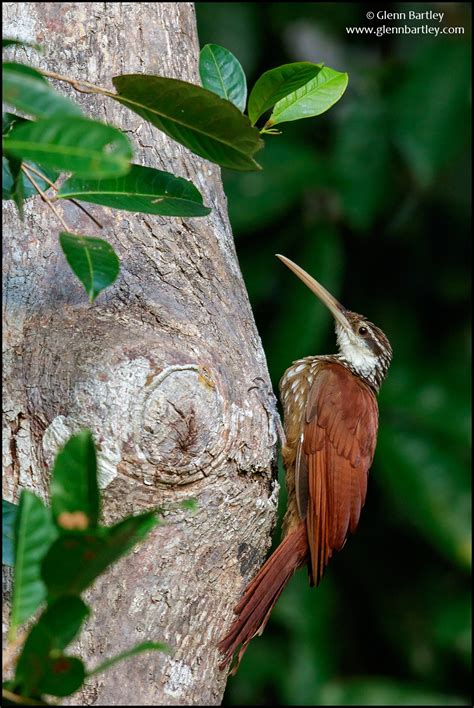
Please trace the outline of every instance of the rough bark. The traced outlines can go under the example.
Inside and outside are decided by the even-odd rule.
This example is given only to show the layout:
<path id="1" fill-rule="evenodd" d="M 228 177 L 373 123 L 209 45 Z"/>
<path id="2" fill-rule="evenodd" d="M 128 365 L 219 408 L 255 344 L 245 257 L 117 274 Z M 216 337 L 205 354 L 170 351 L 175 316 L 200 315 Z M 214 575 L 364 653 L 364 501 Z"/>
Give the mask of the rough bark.
<path id="1" fill-rule="evenodd" d="M 4 208 L 4 478 L 6 498 L 15 499 L 25 486 L 46 497 L 50 464 L 58 448 L 73 431 L 89 426 L 100 448 L 100 469 L 105 523 L 156 506 L 167 507 L 191 496 L 198 500 L 198 512 L 172 511 L 147 541 L 100 579 L 87 597 L 95 612 L 83 635 L 81 649 L 89 667 L 145 639 L 169 642 L 172 654 L 147 654 L 130 660 L 91 681 L 72 703 L 107 705 L 219 705 L 227 678 L 217 667 L 219 658 L 215 645 L 230 620 L 234 603 L 264 557 L 275 515 L 276 485 L 273 472 L 276 441 L 276 409 L 263 353 L 236 258 L 219 169 L 177 144 L 119 105 L 103 97 L 79 95 L 63 84 L 56 87 L 81 102 L 87 113 L 125 129 L 136 146 L 136 160 L 193 180 L 213 212 L 207 218 L 163 218 L 91 207 L 105 224 L 104 233 L 122 259 L 120 279 L 90 307 L 82 287 L 68 268 L 58 244 L 59 223 L 38 199 L 27 201 L 25 223 L 20 223 L 11 202 Z M 112 75 L 143 71 L 197 82 L 198 44 L 192 3 L 4 3 L 4 34 L 39 43 L 45 48 L 43 56 L 20 48 L 15 53 L 17 61 L 30 60 L 42 68 L 110 87 Z M 72 230 L 98 236 L 90 221 L 69 202 L 60 208 Z"/>

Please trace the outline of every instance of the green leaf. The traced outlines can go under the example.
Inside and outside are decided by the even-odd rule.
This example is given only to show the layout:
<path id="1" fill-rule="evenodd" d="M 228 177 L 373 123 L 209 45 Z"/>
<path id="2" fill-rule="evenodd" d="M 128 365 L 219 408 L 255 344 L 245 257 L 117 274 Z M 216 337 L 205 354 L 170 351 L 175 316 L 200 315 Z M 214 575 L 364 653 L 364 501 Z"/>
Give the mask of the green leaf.
<path id="1" fill-rule="evenodd" d="M 80 688 L 84 681 L 86 674 L 85 668 L 83 663 L 79 658 L 61 655 L 50 660 L 45 674 L 40 685 L 40 691 L 47 694 L 61 697 L 71 695 Z"/>
<path id="2" fill-rule="evenodd" d="M 14 566 L 14 527 L 18 511 L 18 506 L 6 500 L 2 499 L 2 564 L 9 566 Z"/>
<path id="3" fill-rule="evenodd" d="M 83 285 L 88 295 L 91 304 L 102 290 L 112 284 L 117 278 L 119 271 L 119 260 L 113 248 L 104 240 L 61 231 L 59 238 L 61 247 L 71 268 Z"/>
<path id="4" fill-rule="evenodd" d="M 8 38 L 2 38 L 2 47 L 5 48 L 11 46 L 20 46 L 33 48 L 38 51 L 42 52 L 42 47 L 35 43 L 31 43 L 23 41 L 18 39 Z"/>
<path id="5" fill-rule="evenodd" d="M 13 176 L 9 166 L 7 158 L 4 155 L 2 159 L 3 166 L 2 199 L 13 199 Z M 5 137 L 12 130 L 14 126 L 31 122 L 24 118 L 11 113 L 5 112 L 2 117 L 2 133 Z M 49 181 L 54 183 L 57 179 L 59 175 L 56 171 L 47 168 L 41 167 L 33 163 L 24 162 L 25 167 L 32 166 L 37 172 L 41 172 Z M 21 176 L 23 184 L 23 193 L 25 199 L 32 196 L 36 196 L 38 193 L 26 175 L 22 171 Z M 34 176 L 35 181 L 40 188 L 45 191 L 50 187 L 48 182 L 35 173 Z"/>
<path id="6" fill-rule="evenodd" d="M 51 505 L 54 520 L 61 529 L 70 530 L 76 529 L 83 530 L 97 526 L 100 509 L 99 491 L 97 481 L 97 468 L 95 448 L 91 431 L 84 430 L 69 439 L 55 459 L 51 484 Z"/>
<path id="7" fill-rule="evenodd" d="M 175 140 L 199 155 L 222 166 L 240 170 L 254 170 L 260 168 L 252 156 L 264 146 L 257 130 L 251 126 L 249 120 L 232 104 L 206 89 L 183 81 L 156 76 L 140 75 L 123 75 L 112 78 L 118 93 L 116 100 L 134 111 Z"/>
<path id="8" fill-rule="evenodd" d="M 397 682 L 386 679 L 371 677 L 372 678 L 330 683 L 323 688 L 319 703 L 328 706 L 352 705 L 371 706 L 414 706 L 418 705 L 425 706 L 431 706 L 466 705 L 466 700 L 460 697 L 434 693 L 427 691 L 421 686 L 413 686 L 408 683 Z"/>
<path id="9" fill-rule="evenodd" d="M 50 182 L 54 183 L 59 178 L 59 173 L 53 169 L 38 165 L 34 163 L 27 162 L 23 162 L 24 166 L 27 168 L 31 166 L 38 172 L 40 172 L 49 181 L 47 181 L 35 173 L 32 173 L 33 178 L 41 190 L 46 191 L 50 188 Z M 25 197 L 37 196 L 39 194 L 26 175 L 23 172 L 23 185 Z"/>
<path id="10" fill-rule="evenodd" d="M 152 528 L 159 522 L 154 512 L 148 512 L 138 516 L 129 518 L 109 528 L 100 527 L 91 532 L 63 533 L 55 542 L 49 551 L 43 563 L 42 576 L 47 587 L 49 599 L 53 599 L 64 594 L 79 594 L 86 588 L 111 564 L 127 552 L 137 543 L 145 537 Z"/>
<path id="11" fill-rule="evenodd" d="M 128 138 L 117 129 L 96 121 L 76 117 L 55 118 L 17 125 L 4 139 L 4 151 L 26 160 L 30 160 L 44 166 L 72 172 L 81 177 L 100 178 L 125 174 L 130 168 L 130 162 L 133 152 Z"/>
<path id="12" fill-rule="evenodd" d="M 67 596 L 60 598 L 46 609 L 30 631 L 17 664 L 15 675 L 15 683 L 25 695 L 37 695 L 44 693 L 60 696 L 68 695 L 76 690 L 83 682 L 86 673 L 79 659 L 63 655 L 63 650 L 77 636 L 85 619 L 89 614 L 89 609 L 79 597 Z"/>
<path id="13" fill-rule="evenodd" d="M 88 672 L 87 675 L 91 676 L 102 672 L 119 662 L 123 660 L 147 651 L 155 650 L 169 653 L 169 648 L 167 644 L 154 642 L 150 641 L 146 641 L 132 648 L 106 660 L 99 665 L 94 669 Z"/>
<path id="14" fill-rule="evenodd" d="M 81 116 L 82 112 L 79 106 L 54 90 L 39 72 L 26 65 L 9 62 L 3 64 L 3 98 L 4 102 L 30 115 L 41 118 L 72 116 Z"/>
<path id="15" fill-rule="evenodd" d="M 132 165 L 130 172 L 124 177 L 96 180 L 83 180 L 73 177 L 66 181 L 58 192 L 57 197 L 66 199 L 74 198 L 84 201 L 129 211 L 164 215 L 169 216 L 203 216 L 209 214 L 211 210 L 203 205 L 202 196 L 192 183 L 169 173 L 138 165 Z"/>
<path id="16" fill-rule="evenodd" d="M 29 633 L 24 645 L 16 667 L 15 678 L 16 690 L 23 695 L 28 695 L 39 696 L 40 692 L 39 685 L 48 668 L 49 660 L 49 653 L 51 649 L 51 639 L 48 628 L 42 621 L 42 616 L 37 623 L 33 626 Z"/>
<path id="17" fill-rule="evenodd" d="M 31 652 L 32 648 L 37 652 L 47 656 L 52 651 L 58 652 L 63 650 L 72 642 L 79 632 L 84 621 L 91 612 L 81 598 L 71 595 L 67 595 L 59 598 L 46 608 L 30 631 L 17 664 L 16 675 L 16 680 L 22 680 L 30 674 L 32 656 Z M 37 641 L 39 633 L 48 640 L 43 644 Z"/>
<path id="18" fill-rule="evenodd" d="M 225 48 L 215 44 L 207 44 L 201 49 L 199 60 L 199 69 L 201 81 L 203 87 L 234 104 L 241 112 L 245 110 L 247 91 L 246 77 L 241 65 L 235 56 Z"/>
<path id="19" fill-rule="evenodd" d="M 12 174 L 10 170 L 9 160 L 4 156 L 2 156 L 2 199 L 5 200 L 13 199 L 14 182 Z"/>
<path id="20" fill-rule="evenodd" d="M 4 155 L 2 159 L 3 174 L 2 191 L 2 199 L 6 200 L 13 199 L 13 193 L 14 189 L 13 176 L 10 168 L 9 161 Z M 23 195 L 25 199 L 38 195 L 38 193 L 26 175 L 22 170 L 21 175 Z M 56 171 L 44 168 L 28 162 L 21 163 L 26 167 L 30 166 L 39 171 L 53 183 L 56 181 L 59 175 Z M 50 187 L 49 183 L 33 172 L 33 177 L 39 188 L 45 191 Z"/>
<path id="21" fill-rule="evenodd" d="M 23 220 L 24 216 L 23 204 L 25 195 L 24 190 L 23 174 L 21 169 L 22 165 L 22 161 L 14 157 L 11 156 L 6 158 L 8 165 L 8 171 L 11 177 L 10 194 L 18 209 L 20 219 Z"/>
<path id="22" fill-rule="evenodd" d="M 11 617 L 10 636 L 14 636 L 17 628 L 33 614 L 46 597 L 45 588 L 41 578 L 41 564 L 49 548 L 57 535 L 50 513 L 39 498 L 27 490 L 22 490 L 15 527 L 15 557 Z"/>
<path id="23" fill-rule="evenodd" d="M 279 66 L 262 74 L 255 84 L 249 96 L 248 111 L 250 120 L 253 126 L 260 116 L 279 101 L 306 84 L 320 72 L 323 66 L 322 64 L 315 64 L 308 62 L 296 62 Z"/>
<path id="24" fill-rule="evenodd" d="M 75 638 L 79 632 L 84 621 L 90 615 L 90 610 L 80 597 L 73 596 L 65 596 L 60 598 L 46 609 L 39 622 L 44 622 L 48 629 L 51 643 L 51 648 L 55 650 L 64 650 Z"/>
<path id="25" fill-rule="evenodd" d="M 8 112 L 3 112 L 2 117 L 2 135 L 4 136 L 8 134 L 12 129 L 15 125 L 28 122 L 27 119 L 12 113 Z"/>
<path id="26" fill-rule="evenodd" d="M 340 99 L 348 85 L 348 77 L 347 73 L 338 72 L 328 67 L 323 67 L 314 78 L 307 83 L 277 102 L 265 127 L 269 127 L 282 123 L 320 115 L 326 111 Z"/>

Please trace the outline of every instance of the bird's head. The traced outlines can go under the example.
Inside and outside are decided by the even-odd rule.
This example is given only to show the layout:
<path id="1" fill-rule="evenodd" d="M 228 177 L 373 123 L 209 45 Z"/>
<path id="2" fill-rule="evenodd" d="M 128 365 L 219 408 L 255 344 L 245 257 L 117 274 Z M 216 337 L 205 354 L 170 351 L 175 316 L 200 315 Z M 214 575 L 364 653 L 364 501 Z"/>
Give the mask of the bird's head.
<path id="1" fill-rule="evenodd" d="M 298 276 L 317 296 L 329 309 L 335 320 L 336 336 L 339 349 L 338 358 L 355 374 L 359 376 L 377 391 L 386 375 L 392 358 L 392 350 L 389 342 L 383 331 L 363 316 L 345 309 L 325 288 L 301 268 L 286 257 L 277 254 L 278 258 Z"/>

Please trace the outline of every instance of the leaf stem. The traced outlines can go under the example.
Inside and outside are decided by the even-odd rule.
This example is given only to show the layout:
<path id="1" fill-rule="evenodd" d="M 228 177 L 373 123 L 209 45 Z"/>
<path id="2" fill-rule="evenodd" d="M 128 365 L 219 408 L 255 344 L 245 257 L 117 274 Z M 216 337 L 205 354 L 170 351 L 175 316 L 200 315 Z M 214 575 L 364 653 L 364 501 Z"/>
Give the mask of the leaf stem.
<path id="1" fill-rule="evenodd" d="M 45 76 L 59 81 L 63 81 L 71 85 L 76 91 L 84 93 L 105 95 L 115 97 L 116 94 L 104 88 L 79 79 L 74 79 L 50 71 L 39 69 L 40 73 Z"/>
<path id="2" fill-rule="evenodd" d="M 19 695 L 12 692 L 5 688 L 2 688 L 2 697 L 16 704 L 21 705 L 29 705 L 40 706 L 45 705 L 45 703 L 26 696 Z"/>
<path id="3" fill-rule="evenodd" d="M 67 199 L 81 210 L 101 229 L 103 229 L 103 225 L 82 205 L 73 198 L 69 198 Z M 35 174 L 46 182 L 51 188 L 57 192 L 59 190 L 56 186 L 51 180 L 38 170 L 31 165 L 27 164 L 27 169 Z"/>
<path id="4" fill-rule="evenodd" d="M 24 173 L 33 186 L 39 194 L 43 200 L 53 212 L 67 233 L 72 232 L 63 218 L 44 191 L 41 189 L 30 173 L 27 167 L 22 164 L 21 168 Z"/>
<path id="5" fill-rule="evenodd" d="M 264 134 L 277 135 L 281 134 L 282 131 L 279 130 L 275 128 L 266 128 L 265 126 L 260 130 L 260 134 Z"/>

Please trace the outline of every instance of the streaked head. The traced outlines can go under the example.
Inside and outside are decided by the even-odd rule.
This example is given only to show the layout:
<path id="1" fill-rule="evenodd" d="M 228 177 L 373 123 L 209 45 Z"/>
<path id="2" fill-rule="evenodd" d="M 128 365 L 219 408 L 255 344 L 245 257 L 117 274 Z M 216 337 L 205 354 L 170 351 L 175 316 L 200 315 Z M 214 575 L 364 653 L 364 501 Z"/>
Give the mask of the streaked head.
<path id="1" fill-rule="evenodd" d="M 278 258 L 298 276 L 317 296 L 331 312 L 335 320 L 337 341 L 339 349 L 338 358 L 343 362 L 357 375 L 378 391 L 382 382 L 386 375 L 392 358 L 392 351 L 389 341 L 380 328 L 377 327 L 363 316 L 346 310 L 324 287 L 297 265 L 286 257 L 277 254 Z"/>

